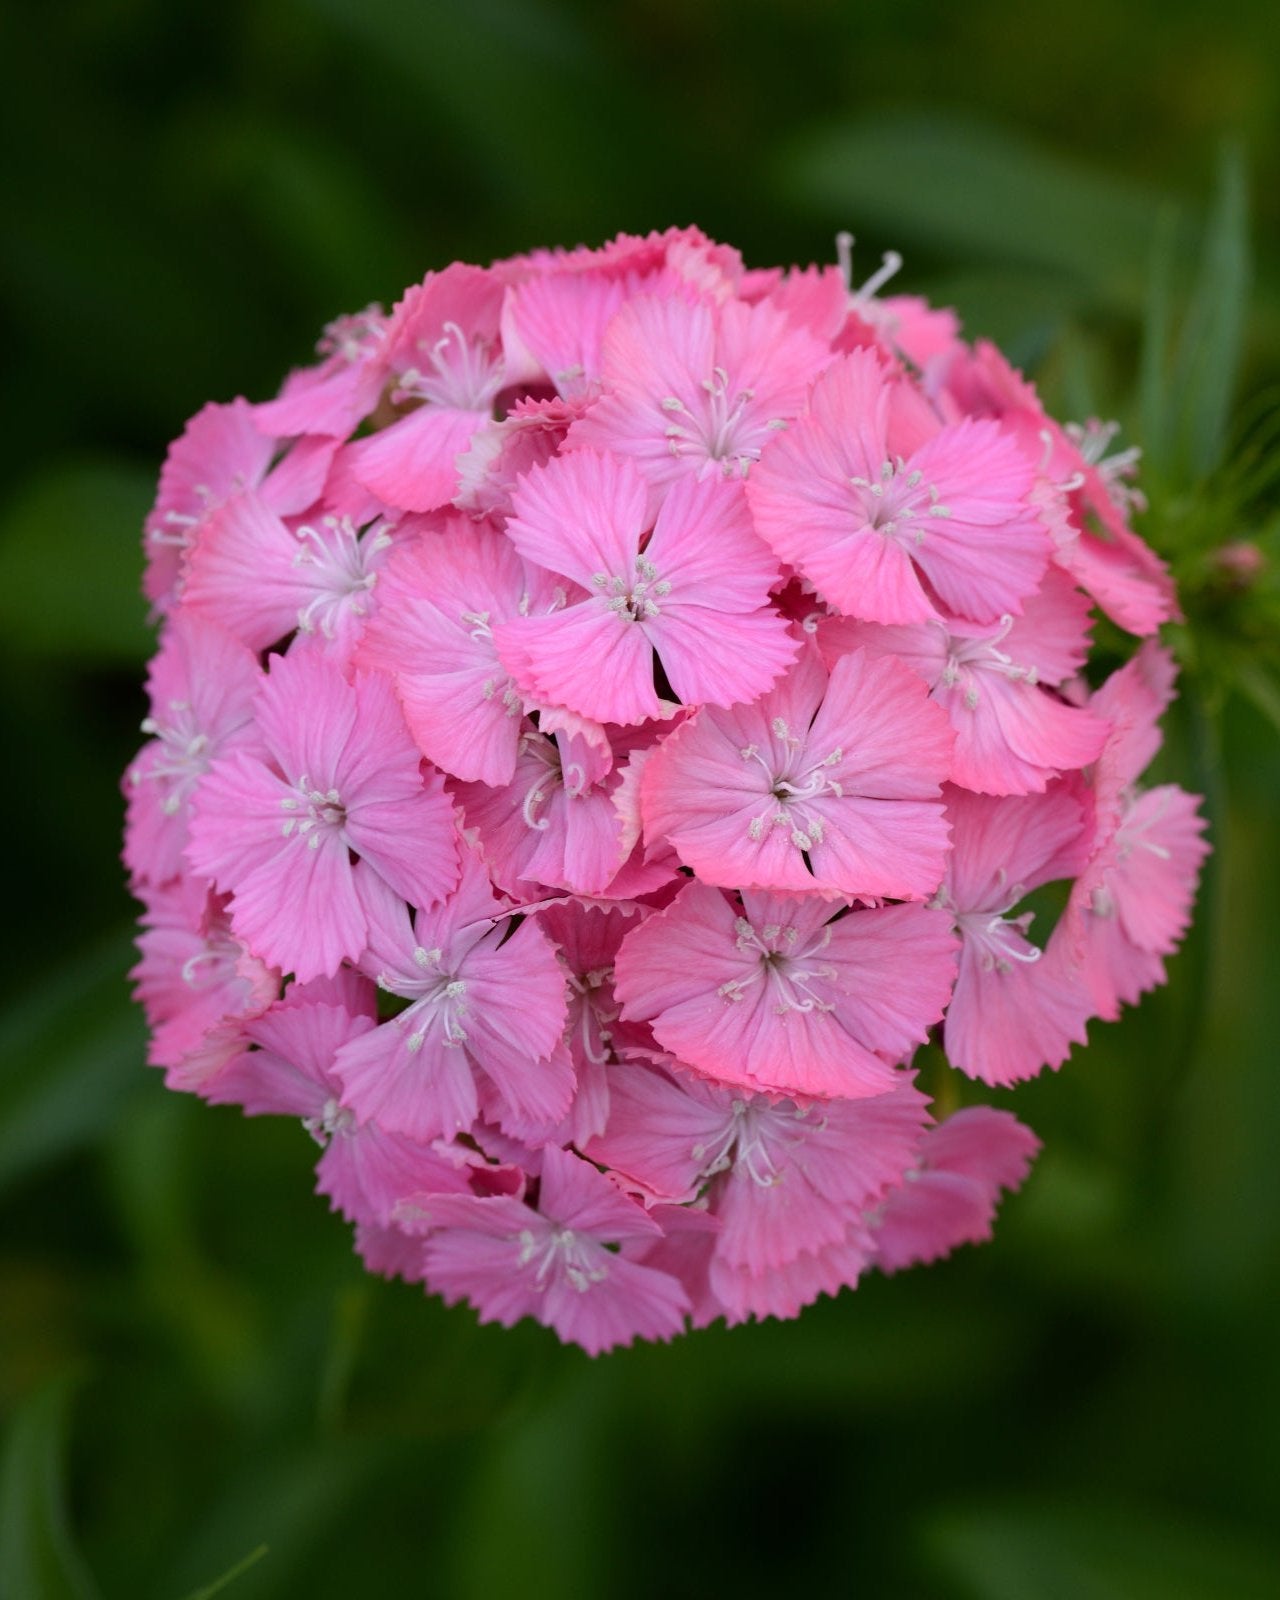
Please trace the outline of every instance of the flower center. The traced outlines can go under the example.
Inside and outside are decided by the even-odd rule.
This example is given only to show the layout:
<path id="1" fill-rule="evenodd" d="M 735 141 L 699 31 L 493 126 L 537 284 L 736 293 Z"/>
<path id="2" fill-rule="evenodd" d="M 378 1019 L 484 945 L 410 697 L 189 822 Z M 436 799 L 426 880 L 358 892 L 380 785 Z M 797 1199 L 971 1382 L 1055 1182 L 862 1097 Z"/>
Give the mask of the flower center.
<path id="1" fill-rule="evenodd" d="M 611 575 L 602 572 L 594 574 L 592 581 L 607 609 L 625 621 L 642 621 L 660 616 L 660 609 L 656 602 L 670 593 L 671 583 L 659 578 L 658 570 L 646 556 L 638 554 L 635 559 L 635 576 Z"/>
<path id="2" fill-rule="evenodd" d="M 849 479 L 866 526 L 900 542 L 910 540 L 919 546 L 923 541 L 928 518 L 949 518 L 950 508 L 939 503 L 938 491 L 934 485 L 925 483 L 919 468 L 908 471 L 904 459 L 898 456 L 897 461 L 883 460 L 877 479 L 855 476 Z"/>
<path id="3" fill-rule="evenodd" d="M 302 775 L 293 793 L 280 799 L 280 808 L 288 814 L 281 827 L 284 837 L 306 838 L 309 848 L 318 848 L 322 837 L 336 833 L 340 834 L 347 822 L 347 811 L 336 788 L 322 791 L 311 783 L 309 777 Z"/>
<path id="4" fill-rule="evenodd" d="M 467 337 L 456 322 L 446 322 L 442 336 L 430 345 L 420 340 L 419 347 L 425 358 L 423 367 L 411 367 L 401 374 L 393 399 L 416 398 L 437 406 L 459 411 L 490 412 L 495 398 L 502 387 L 504 366 L 501 354 L 495 354 L 488 341 Z"/>
<path id="5" fill-rule="evenodd" d="M 540 1289 L 545 1288 L 549 1277 L 554 1273 L 562 1277 L 576 1292 L 583 1293 L 608 1277 L 607 1256 L 590 1236 L 580 1236 L 572 1230 L 559 1225 L 552 1225 L 547 1232 L 540 1234 L 529 1228 L 519 1234 L 520 1250 L 517 1263 L 522 1267 L 533 1265 L 535 1282 Z"/>
<path id="6" fill-rule="evenodd" d="M 294 566 L 306 568 L 308 584 L 314 584 L 316 594 L 298 613 L 298 626 L 303 633 L 318 630 L 327 638 L 333 638 L 337 624 L 345 608 L 361 615 L 367 610 L 363 598 L 377 580 L 376 558 L 393 543 L 385 523 L 375 523 L 360 536 L 349 518 L 324 517 L 319 528 L 304 524 L 296 530 L 301 545 L 294 557 Z"/>

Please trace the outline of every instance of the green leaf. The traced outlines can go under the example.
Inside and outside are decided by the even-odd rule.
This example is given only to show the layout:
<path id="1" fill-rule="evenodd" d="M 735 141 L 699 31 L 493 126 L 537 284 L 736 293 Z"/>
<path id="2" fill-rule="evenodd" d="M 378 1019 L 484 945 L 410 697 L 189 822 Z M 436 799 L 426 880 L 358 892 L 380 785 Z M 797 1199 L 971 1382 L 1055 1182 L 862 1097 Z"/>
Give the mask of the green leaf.
<path id="1" fill-rule="evenodd" d="M 1170 205 L 1160 211 L 1153 236 L 1140 361 L 1139 386 L 1139 408 L 1144 456 L 1151 466 L 1163 472 L 1167 467 L 1169 447 L 1171 310 L 1177 212 Z"/>
<path id="2" fill-rule="evenodd" d="M 0 1600 L 96 1600 L 99 1592 L 72 1538 L 65 1505 L 63 1456 L 67 1414 L 73 1381 L 64 1375 L 34 1392 L 17 1410 L 9 1422 L 0 1463 Z"/>
<path id="3" fill-rule="evenodd" d="M 0 631 L 11 649 L 32 655 L 94 662 L 143 662 L 153 645 L 139 588 L 142 561 L 140 545 L 142 522 L 154 499 L 154 477 L 118 463 L 69 460 L 58 463 L 30 479 L 0 511 Z"/>
<path id="4" fill-rule="evenodd" d="M 1270 1600 L 1280 1589 L 1280 1568 L 1274 1554 L 1234 1531 L 1196 1522 L 1193 1518 L 1120 1505 L 1096 1506 L 1012 1501 L 943 1513 L 926 1525 L 926 1544 L 940 1568 L 974 1600 L 1224 1600 Z"/>
<path id="5" fill-rule="evenodd" d="M 1217 192 L 1207 226 L 1200 274 L 1183 330 L 1172 380 L 1173 393 L 1183 400 L 1179 441 L 1180 455 L 1195 476 L 1204 477 L 1221 464 L 1226 448 L 1237 377 L 1241 361 L 1250 276 L 1247 193 L 1243 160 L 1238 149 L 1227 147 L 1221 156 Z"/>
<path id="6" fill-rule="evenodd" d="M 916 242 L 945 254 L 1051 270 L 1082 280 L 1106 303 L 1135 312 L 1143 302 L 1150 237 L 1165 204 L 1162 196 L 1130 181 L 1105 175 L 1033 144 L 1017 133 L 962 119 L 905 113 L 870 118 L 809 137 L 784 157 L 784 175 L 803 204 L 856 228 L 868 224 L 904 245 Z"/>
<path id="7" fill-rule="evenodd" d="M 220 1594 L 238 1578 L 254 1566 L 269 1553 L 269 1547 L 262 1543 L 210 1584 L 204 1586 L 187 1596 L 185 1600 L 213 1600 L 214 1596 Z"/>
<path id="8" fill-rule="evenodd" d="M 33 1171 L 101 1133 L 135 1084 L 141 1084 L 145 1034 L 141 1013 L 129 1000 L 124 976 L 133 956 L 128 934 L 123 930 L 78 956 L 10 1012 L 0 1029 L 0 1194 Z"/>

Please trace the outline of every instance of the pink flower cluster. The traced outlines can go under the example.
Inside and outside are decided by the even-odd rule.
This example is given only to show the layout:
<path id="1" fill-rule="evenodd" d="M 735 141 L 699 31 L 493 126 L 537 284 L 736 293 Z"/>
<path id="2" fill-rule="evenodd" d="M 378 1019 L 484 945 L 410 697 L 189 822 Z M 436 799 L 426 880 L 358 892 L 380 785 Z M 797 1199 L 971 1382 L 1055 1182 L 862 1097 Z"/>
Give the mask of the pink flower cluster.
<path id="1" fill-rule="evenodd" d="M 363 1259 L 505 1324 L 530 1315 L 591 1352 L 722 1318 L 789 1317 L 817 1296 L 987 1237 L 1000 1192 L 1020 1184 L 1039 1143 L 1009 1112 L 974 1105 L 933 1124 L 910 1062 L 932 1036 L 960 1074 L 1002 1088 L 1064 1061 L 1091 1017 L 1111 1018 L 1155 983 L 1185 929 L 1204 846 L 1195 799 L 1174 787 L 1139 788 L 1172 690 L 1172 661 L 1151 636 L 1175 608 L 1165 568 L 1129 527 L 1131 454 L 1106 457 L 1109 429 L 1060 427 L 993 346 L 962 342 L 953 313 L 849 283 L 840 269 L 745 271 L 737 253 L 690 229 L 430 274 L 395 306 L 341 319 L 274 401 L 207 405 L 170 449 L 146 532 L 146 591 L 162 621 L 142 750 L 129 770 L 126 862 L 144 913 L 136 980 L 168 1084 L 251 1113 L 298 1117 L 320 1147 L 318 1187 L 353 1224 Z M 1146 643 L 1098 688 L 1083 677 L 1093 606 Z M 1024 898 L 1054 880 L 1070 880 L 1069 901 L 1045 942 L 1032 942 Z"/>

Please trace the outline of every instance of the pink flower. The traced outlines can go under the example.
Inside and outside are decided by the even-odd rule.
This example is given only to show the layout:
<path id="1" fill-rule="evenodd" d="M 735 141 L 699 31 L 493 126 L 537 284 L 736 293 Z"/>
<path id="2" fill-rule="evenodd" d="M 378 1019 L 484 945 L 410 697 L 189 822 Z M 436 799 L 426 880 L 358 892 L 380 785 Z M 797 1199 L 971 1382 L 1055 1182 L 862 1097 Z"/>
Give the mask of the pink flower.
<path id="1" fill-rule="evenodd" d="M 1051 552 L 1047 531 L 1027 501 L 1033 477 L 1016 444 L 995 423 L 968 421 L 926 432 L 901 380 L 893 380 L 873 351 L 860 350 L 831 364 L 814 386 L 806 415 L 770 446 L 746 488 L 757 529 L 778 555 L 807 577 L 822 597 L 844 614 L 886 624 L 921 622 L 939 614 L 940 605 L 973 622 L 996 622 L 1004 612 L 1017 614 L 1042 578 Z"/>
<path id="2" fill-rule="evenodd" d="M 343 961 L 358 960 L 368 939 L 368 922 L 356 893 L 351 859 L 353 852 L 398 892 L 426 906 L 441 901 L 457 880 L 457 850 L 451 811 L 438 779 L 426 779 L 387 680 L 366 674 L 350 684 L 321 657 L 307 654 L 274 657 L 256 705 L 264 756 L 234 753 L 214 763 L 197 790 L 188 856 L 194 868 L 231 896 L 231 925 L 255 953 L 303 981 L 335 972 Z"/>
<path id="3" fill-rule="evenodd" d="M 551 1147 L 545 1151 L 536 1207 L 513 1197 L 421 1196 L 400 1207 L 400 1224 L 427 1236 L 423 1261 L 428 1284 L 451 1304 L 465 1298 L 479 1311 L 481 1321 L 497 1321 L 507 1327 L 530 1315 L 593 1355 L 640 1337 L 666 1340 L 680 1331 L 690 1303 L 676 1279 L 664 1272 L 636 1264 L 608 1247 L 661 1234 L 661 1229 L 639 1205 L 625 1197 L 585 1161 Z"/>
<path id="4" fill-rule="evenodd" d="M 669 294 L 641 296 L 629 302 L 612 320 L 603 339 L 603 395 L 571 430 L 570 444 L 615 452 L 635 460 L 645 478 L 658 488 L 688 473 L 743 477 L 767 442 L 801 411 L 811 376 L 827 353 L 821 342 L 768 302 L 750 306 L 731 301 L 718 310 L 700 300 Z"/>
<path id="5" fill-rule="evenodd" d="M 347 1043 L 335 1055 L 334 1070 L 344 1087 L 344 1100 L 364 1121 L 375 1120 L 385 1129 L 423 1140 L 470 1132 L 480 1113 L 480 1080 L 494 1086 L 499 1125 L 511 1124 L 518 1138 L 525 1124 L 554 1126 L 567 1110 L 573 1090 L 573 1068 L 560 1046 L 566 1011 L 563 977 L 552 946 L 531 919 L 513 930 L 478 860 L 468 851 L 457 890 L 438 910 L 413 913 L 376 872 L 362 865 L 354 874 L 368 930 L 361 967 L 384 991 L 409 1001 L 408 1007 L 370 1033 Z"/>
<path id="6" fill-rule="evenodd" d="M 925 1134 L 914 1166 L 905 1174 L 902 1183 L 891 1190 L 867 1218 L 874 1238 L 875 1264 L 886 1272 L 895 1272 L 913 1264 L 937 1260 L 963 1243 L 979 1243 L 989 1238 L 1001 1190 L 1019 1189 L 1040 1146 L 1040 1141 L 1008 1112 L 975 1105 L 957 1112 Z"/>
<path id="7" fill-rule="evenodd" d="M 943 915 L 915 904 L 849 911 L 820 898 L 743 892 L 740 905 L 720 891 L 691 882 L 664 911 L 640 923 L 621 941 L 615 983 L 624 1019 L 650 1021 L 660 1046 L 716 1082 L 802 1097 L 858 1099 L 887 1092 L 898 1079 L 892 1063 L 924 1041 L 929 1027 L 940 1020 L 951 991 L 956 945 Z"/>
<path id="8" fill-rule="evenodd" d="M 761 695 L 795 657 L 796 646 L 780 617 L 766 605 L 777 567 L 753 532 L 745 507 L 731 486 L 716 480 L 683 482 L 672 489 L 653 523 L 648 514 L 645 482 L 627 459 L 580 450 L 529 473 L 517 489 L 507 533 L 527 560 L 569 579 L 587 596 L 550 615 L 516 618 L 495 631 L 499 654 L 519 686 L 536 697 L 601 722 L 635 724 L 663 714 L 663 703 L 654 686 L 654 654 L 681 703 L 729 706 Z"/>
<path id="9" fill-rule="evenodd" d="M 1059 1066 L 1074 1044 L 1086 1042 L 1085 1023 L 1091 1012 L 1089 999 L 1055 941 L 1044 951 L 1027 939 L 1031 913 L 1011 915 L 1030 890 L 1080 871 L 1085 843 L 1082 811 L 1067 789 L 1058 785 L 1044 797 L 979 798 L 956 788 L 947 795 L 954 847 L 947 878 L 935 902 L 950 911 L 961 939 L 960 968 L 945 1024 L 944 1043 L 949 1061 L 967 1074 L 992 1085 L 1006 1085 L 1037 1074 L 1044 1065 Z"/>
<path id="10" fill-rule="evenodd" d="M 523 722 L 523 703 L 495 650 L 494 628 L 515 616 L 539 615 L 564 604 L 565 592 L 551 576 L 525 564 L 509 542 L 491 530 L 451 515 L 438 528 L 397 550 L 382 579 L 384 606 L 372 621 L 359 649 L 358 664 L 388 673 L 395 685 L 407 722 L 422 753 L 454 777 L 498 786 L 513 781 Z"/>
<path id="11" fill-rule="evenodd" d="M 707 884 L 855 896 L 927 899 L 942 878 L 947 832 L 938 795 L 950 762 L 952 737 L 944 716 L 913 673 L 896 661 L 870 658 L 861 650 L 839 660 L 829 677 L 814 654 L 805 655 L 776 688 L 750 706 L 726 712 L 705 708 L 666 738 L 646 763 L 641 781 L 646 833 L 670 839 L 682 860 Z"/>
<path id="12" fill-rule="evenodd" d="M 124 860 L 134 879 L 159 884 L 180 874 L 188 835 L 189 803 L 196 785 L 216 757 L 239 749 L 253 751 L 261 746 L 252 711 L 262 675 L 254 655 L 224 630 L 184 609 L 173 617 L 148 672 L 149 715 L 141 727 L 151 737 L 126 775 L 127 819 Z"/>

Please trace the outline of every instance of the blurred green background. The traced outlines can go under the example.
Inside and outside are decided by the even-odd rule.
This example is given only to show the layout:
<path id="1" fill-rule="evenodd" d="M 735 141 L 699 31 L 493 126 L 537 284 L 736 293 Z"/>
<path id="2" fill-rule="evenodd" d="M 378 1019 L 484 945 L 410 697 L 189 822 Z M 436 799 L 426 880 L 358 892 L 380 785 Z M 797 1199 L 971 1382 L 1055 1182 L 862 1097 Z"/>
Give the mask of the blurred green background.
<path id="1" fill-rule="evenodd" d="M 46 0 L 2 13 L 4 481 L 0 499 L 0 728 L 11 855 L 0 1037 L 0 1598 L 175 1600 L 226 1584 L 233 1597 L 765 1594 L 787 1589 L 934 1600 L 1271 1600 L 1280 1590 L 1274 1523 L 1280 1477 L 1277 1055 L 1280 869 L 1272 845 L 1280 780 L 1276 450 L 1280 325 L 1280 101 L 1270 1 L 1078 0 L 1070 7 L 821 0 L 219 0 Z M 306 1134 L 172 1096 L 143 1065 L 143 1029 L 126 996 L 132 913 L 118 865 L 119 774 L 138 745 L 146 630 L 137 533 L 167 441 L 207 398 L 266 397 L 334 314 L 395 295 L 429 267 L 691 221 L 741 247 L 753 265 L 832 258 L 835 230 L 854 229 L 862 278 L 895 246 L 908 260 L 900 285 L 958 305 L 970 333 L 997 336 L 1063 417 L 1118 416 L 1147 451 L 1148 534 L 1180 571 L 1189 623 L 1176 636 L 1187 669 L 1160 774 L 1207 793 L 1215 846 L 1194 934 L 1164 990 L 1051 1077 L 1004 1097 L 1045 1139 L 1045 1156 L 987 1249 L 814 1306 L 798 1323 L 713 1332 L 592 1362 L 535 1327 L 504 1333 L 359 1272 L 342 1225 L 311 1192 Z M 1216 547 L 1244 538 L 1265 552 L 1256 582 L 1233 580 Z"/>

